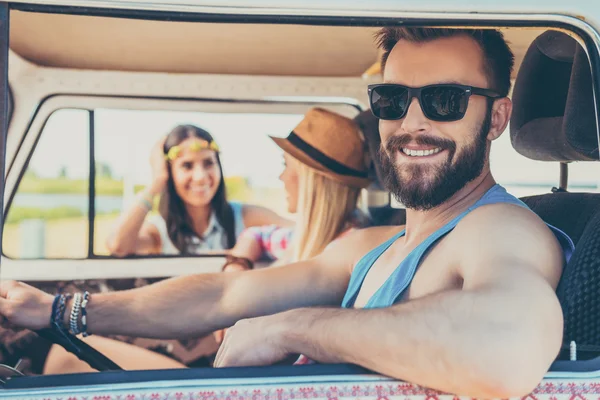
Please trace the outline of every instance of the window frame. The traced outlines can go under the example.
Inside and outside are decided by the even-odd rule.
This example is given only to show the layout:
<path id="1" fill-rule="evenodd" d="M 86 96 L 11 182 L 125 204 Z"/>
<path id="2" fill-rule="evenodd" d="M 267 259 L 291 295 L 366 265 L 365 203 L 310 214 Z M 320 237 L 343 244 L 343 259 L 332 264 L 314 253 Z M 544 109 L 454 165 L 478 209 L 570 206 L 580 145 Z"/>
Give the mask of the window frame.
<path id="1" fill-rule="evenodd" d="M 104 260 L 118 260 L 123 258 L 107 255 L 94 254 L 95 217 L 96 219 L 95 202 L 96 171 L 95 166 L 95 109 L 103 108 L 142 111 L 159 111 L 219 113 L 225 114 L 232 113 L 259 113 L 259 111 L 249 112 L 237 109 L 240 106 L 248 106 L 252 109 L 265 109 L 266 114 L 283 114 L 293 112 L 302 114 L 309 108 L 315 106 L 352 110 L 358 113 L 364 110 L 364 106 L 351 97 L 344 98 L 332 97 L 308 98 L 304 100 L 292 98 L 286 101 L 284 96 L 278 96 L 274 99 L 260 100 L 228 100 L 209 98 L 186 98 L 163 96 L 140 96 L 77 94 L 58 94 L 47 97 L 39 104 L 19 145 L 19 149 L 8 172 L 8 177 L 13 177 L 9 190 L 9 195 L 4 207 L 4 222 L 7 217 L 32 157 L 35 153 L 48 121 L 54 113 L 64 109 L 74 109 L 87 111 L 89 126 L 89 160 L 88 211 L 87 215 L 88 225 L 87 256 L 79 258 L 30 258 L 24 259 L 11 257 L 2 250 L 2 257 L 13 261 Z M 129 259 L 221 258 L 213 254 L 200 254 L 198 255 L 132 255 L 125 257 Z M 26 157 L 16 177 L 14 171 L 19 165 L 16 158 L 23 157 L 26 152 Z M 61 104 L 65 98 L 84 105 L 74 106 Z M 130 102 L 137 102 L 136 107 L 124 106 Z M 25 142 L 33 139 L 33 143 L 28 147 Z M 115 104 L 123 104 L 122 108 L 115 107 Z M 157 104 L 169 104 L 167 108 Z M 188 105 L 186 109 L 182 109 L 180 105 Z M 59 102 L 55 105 L 46 106 L 53 102 Z M 41 124 L 35 125 L 41 120 Z"/>
<path id="2" fill-rule="evenodd" d="M 413 24 L 420 23 L 428 23 L 432 25 L 505 25 L 512 26 L 531 25 L 531 19 L 537 23 L 551 26 L 556 25 L 562 28 L 573 30 L 572 24 L 577 26 L 577 31 L 582 34 L 586 43 L 586 48 L 590 46 L 596 51 L 591 51 L 590 59 L 595 80 L 594 89 L 597 100 L 600 92 L 600 55 L 599 38 L 597 34 L 582 17 L 578 18 L 558 14 L 552 15 L 518 14 L 509 14 L 497 15 L 486 13 L 468 15 L 466 11 L 446 14 L 423 13 L 415 13 L 411 15 L 407 13 L 387 11 L 384 15 L 383 11 L 374 11 L 368 13 L 369 17 L 359 17 L 360 9 L 352 10 L 341 10 L 334 12 L 324 8 L 319 11 L 314 11 L 313 14 L 291 16 L 287 20 L 302 21 L 317 23 L 362 24 L 366 22 L 375 25 L 396 24 L 400 20 Z M 197 14 L 185 13 L 168 13 L 133 10 L 105 9 L 75 8 L 70 7 L 27 5 L 19 4 L 20 9 L 43 10 L 47 12 L 84 12 L 88 14 L 93 12 L 110 16 L 119 16 L 128 15 L 133 18 L 146 18 L 150 16 L 173 19 L 174 15 L 186 20 L 197 20 Z M 233 15 L 226 18 L 238 20 L 244 18 L 246 22 L 255 21 L 271 21 L 278 18 L 285 19 L 278 15 L 254 15 L 254 19 L 243 15 Z M 556 378 L 561 377 L 586 378 L 591 376 L 572 373 L 555 374 Z M 596 107 L 597 119 L 600 120 L 600 109 L 597 102 Z M 288 15 L 299 11 L 291 9 L 286 11 Z M 380 10 L 383 2 L 376 2 Z M 589 369 L 598 371 L 598 365 Z M 241 13 L 245 10 L 240 7 L 237 12 Z M 574 12 L 571 15 L 581 15 Z M 216 18 L 208 19 L 214 22 Z M 413 9 L 420 10 L 413 5 Z M 425 9 L 427 5 L 419 7 Z M 590 32 L 594 40 L 590 39 Z M 196 9 L 202 10 L 200 6 Z"/>

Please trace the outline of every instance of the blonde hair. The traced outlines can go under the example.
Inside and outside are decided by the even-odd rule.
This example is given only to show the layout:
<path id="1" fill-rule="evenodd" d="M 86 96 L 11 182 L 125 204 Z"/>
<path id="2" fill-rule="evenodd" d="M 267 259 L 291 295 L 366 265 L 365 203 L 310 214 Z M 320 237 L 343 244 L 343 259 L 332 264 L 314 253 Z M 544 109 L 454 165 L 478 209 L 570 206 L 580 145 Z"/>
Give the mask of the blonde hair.
<path id="1" fill-rule="evenodd" d="M 320 174 L 313 169 L 302 163 L 297 163 L 299 183 L 299 188 L 297 210 L 297 221 L 292 245 L 291 262 L 305 260 L 315 256 L 322 252 L 328 244 L 338 237 L 342 232 L 350 227 L 350 219 L 357 206 L 360 189 L 351 187 Z"/>

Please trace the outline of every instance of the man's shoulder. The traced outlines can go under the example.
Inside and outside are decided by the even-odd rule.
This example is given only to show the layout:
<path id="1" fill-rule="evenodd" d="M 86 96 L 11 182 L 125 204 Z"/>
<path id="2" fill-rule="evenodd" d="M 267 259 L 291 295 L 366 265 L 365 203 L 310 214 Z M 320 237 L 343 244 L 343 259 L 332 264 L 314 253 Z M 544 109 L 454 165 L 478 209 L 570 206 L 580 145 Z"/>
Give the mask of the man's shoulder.
<path id="1" fill-rule="evenodd" d="M 535 266 L 553 281 L 560 275 L 560 270 L 564 256 L 560 244 L 552 231 L 539 216 L 529 209 L 518 205 L 506 203 L 495 203 L 476 208 L 461 220 L 452 233 L 451 245 L 458 250 L 461 259 L 469 259 L 477 262 L 504 259 L 511 259 L 513 263 L 519 260 L 523 264 L 529 264 Z"/>
<path id="2" fill-rule="evenodd" d="M 336 241 L 336 247 L 345 249 L 354 254 L 362 254 L 373 249 L 386 241 L 403 230 L 405 226 L 378 226 L 361 229 L 357 229 L 347 233 L 343 237 Z"/>
<path id="3" fill-rule="evenodd" d="M 489 229 L 497 228 L 540 229 L 551 233 L 548 227 L 541 218 L 530 209 L 523 206 L 511 203 L 500 202 L 498 203 L 488 204 L 478 207 L 467 214 L 457 225 L 456 230 L 460 230 L 464 233 L 474 232 L 479 233 L 485 232 Z"/>

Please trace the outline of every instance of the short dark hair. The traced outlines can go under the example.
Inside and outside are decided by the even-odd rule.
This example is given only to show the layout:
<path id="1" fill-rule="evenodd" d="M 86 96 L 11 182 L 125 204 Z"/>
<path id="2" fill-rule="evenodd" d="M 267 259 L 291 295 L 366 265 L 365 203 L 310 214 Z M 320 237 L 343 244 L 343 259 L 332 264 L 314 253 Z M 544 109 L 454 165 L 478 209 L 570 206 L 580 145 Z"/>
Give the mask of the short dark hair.
<path id="1" fill-rule="evenodd" d="M 500 31 L 491 29 L 464 29 L 409 27 L 383 27 L 376 35 L 377 46 L 383 50 L 381 63 L 383 70 L 390 53 L 396 44 L 401 40 L 416 43 L 423 43 L 442 38 L 454 37 L 464 35 L 470 37 L 475 40 L 482 50 L 484 60 L 484 70 L 492 90 L 503 96 L 507 96 L 511 85 L 510 79 L 514 63 L 514 56 Z"/>

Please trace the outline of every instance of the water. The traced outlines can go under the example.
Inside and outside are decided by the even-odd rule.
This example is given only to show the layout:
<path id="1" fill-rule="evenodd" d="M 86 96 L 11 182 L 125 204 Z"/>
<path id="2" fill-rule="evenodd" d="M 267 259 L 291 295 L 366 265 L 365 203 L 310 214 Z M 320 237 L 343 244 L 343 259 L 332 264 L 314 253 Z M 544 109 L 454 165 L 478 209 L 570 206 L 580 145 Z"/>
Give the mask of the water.
<path id="1" fill-rule="evenodd" d="M 60 207 L 72 207 L 77 208 L 85 215 L 88 211 L 88 195 L 84 194 L 44 194 L 20 193 L 14 197 L 12 206 L 17 207 L 26 207 L 44 209 L 50 209 Z M 122 196 L 112 196 L 98 195 L 95 200 L 96 213 L 105 213 L 118 212 L 122 210 L 123 200 Z"/>

